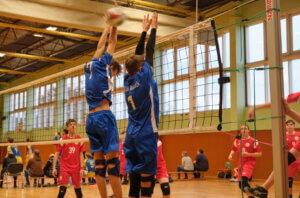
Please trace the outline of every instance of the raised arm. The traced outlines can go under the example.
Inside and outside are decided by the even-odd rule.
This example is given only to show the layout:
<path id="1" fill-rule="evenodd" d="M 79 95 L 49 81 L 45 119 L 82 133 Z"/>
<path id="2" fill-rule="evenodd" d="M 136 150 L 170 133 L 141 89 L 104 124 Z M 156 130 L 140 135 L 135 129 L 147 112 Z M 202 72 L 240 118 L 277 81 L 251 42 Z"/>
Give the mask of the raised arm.
<path id="1" fill-rule="evenodd" d="M 117 42 L 117 27 L 113 27 L 112 26 L 111 31 L 109 38 L 107 52 L 112 56 L 113 56 Z"/>
<path id="2" fill-rule="evenodd" d="M 157 12 L 154 12 L 152 18 L 152 27 L 149 39 L 148 40 L 146 48 L 146 60 L 153 68 L 153 62 L 154 52 L 156 37 L 156 33 L 158 26 L 158 16 Z"/>
<path id="3" fill-rule="evenodd" d="M 110 28 L 111 26 L 108 24 L 106 16 L 103 17 L 103 18 L 106 24 L 106 26 L 98 42 L 96 51 L 95 52 L 93 56 L 93 58 L 97 58 L 99 59 L 103 53 L 104 51 L 107 38 L 108 32 L 109 34 Z"/>
<path id="4" fill-rule="evenodd" d="M 142 30 L 141 36 L 136 48 L 135 55 L 143 55 L 144 53 L 144 47 L 146 35 L 148 30 L 149 30 L 151 23 L 152 19 L 149 20 L 149 13 L 146 17 L 146 15 L 144 15 L 144 18 L 142 22 L 142 26 L 143 32 Z"/>

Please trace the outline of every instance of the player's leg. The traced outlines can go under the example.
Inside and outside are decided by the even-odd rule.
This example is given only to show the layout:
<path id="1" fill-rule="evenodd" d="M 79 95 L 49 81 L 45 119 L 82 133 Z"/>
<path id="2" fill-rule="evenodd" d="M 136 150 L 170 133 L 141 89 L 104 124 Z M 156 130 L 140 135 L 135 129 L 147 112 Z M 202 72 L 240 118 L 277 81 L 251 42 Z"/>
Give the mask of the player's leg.
<path id="1" fill-rule="evenodd" d="M 80 171 L 75 171 L 71 173 L 72 185 L 73 183 L 75 193 L 77 198 L 82 198 L 83 196 L 81 188 L 81 178 Z"/>
<path id="2" fill-rule="evenodd" d="M 69 182 L 69 178 L 71 175 L 69 172 L 65 171 L 61 171 L 59 174 L 59 181 L 58 181 L 60 185 L 59 190 L 58 196 L 56 197 L 60 198 L 64 198 L 65 194 L 66 194 L 67 186 Z"/>
<path id="3" fill-rule="evenodd" d="M 169 178 L 167 177 L 163 177 L 158 180 L 159 181 L 163 196 L 163 198 L 170 198 L 170 191 Z"/>
<path id="4" fill-rule="evenodd" d="M 107 166 L 107 170 L 108 174 L 111 184 L 112 189 L 114 194 L 114 197 L 119 198 L 123 197 L 122 196 L 122 192 L 120 176 L 120 169 L 119 152 L 117 151 L 113 151 L 107 154 L 106 153 Z"/>
<path id="5" fill-rule="evenodd" d="M 154 175 L 148 174 L 141 174 L 141 198 L 147 198 L 152 196 L 154 187 L 155 185 L 155 180 Z"/>
<path id="6" fill-rule="evenodd" d="M 106 198 L 107 197 L 106 180 L 105 182 L 106 170 L 106 161 L 104 157 L 104 155 L 102 151 L 96 151 L 98 152 L 94 152 L 95 170 L 95 174 L 97 186 L 99 191 L 102 198 Z"/>

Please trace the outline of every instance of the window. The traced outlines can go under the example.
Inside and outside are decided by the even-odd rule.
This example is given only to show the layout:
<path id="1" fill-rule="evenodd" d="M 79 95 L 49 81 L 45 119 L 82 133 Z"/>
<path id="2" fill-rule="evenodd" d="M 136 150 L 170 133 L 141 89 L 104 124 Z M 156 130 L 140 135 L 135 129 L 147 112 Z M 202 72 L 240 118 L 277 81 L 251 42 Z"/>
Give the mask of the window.
<path id="1" fill-rule="evenodd" d="M 177 51 L 177 76 L 185 74 L 188 74 L 189 70 L 189 47 L 181 47 L 183 48 L 178 48 Z"/>
<path id="2" fill-rule="evenodd" d="M 125 74 L 124 69 L 124 64 L 121 64 L 122 72 L 121 74 L 120 72 L 120 75 L 116 77 L 116 82 L 115 85 L 116 83 L 116 88 L 120 88 L 124 86 L 124 72 Z"/>
<path id="3" fill-rule="evenodd" d="M 246 62 L 249 63 L 261 61 L 265 59 L 265 55 L 264 38 L 264 25 L 263 23 L 259 23 L 259 24 L 248 26 L 246 28 Z"/>
<path id="4" fill-rule="evenodd" d="M 125 95 L 122 91 L 122 93 L 117 93 L 112 95 L 112 103 L 113 103 L 112 107 L 112 111 L 116 117 L 116 121 L 117 120 L 127 119 L 128 117 L 127 106 L 125 100 Z"/>
<path id="5" fill-rule="evenodd" d="M 45 85 L 39 86 L 34 88 L 34 113 L 33 128 L 43 128 L 54 127 L 54 123 L 55 119 L 54 114 L 55 109 L 56 93 L 56 82 L 52 82 L 54 83 L 49 83 Z"/>
<path id="6" fill-rule="evenodd" d="M 14 93 L 10 94 L 9 116 L 9 131 L 21 131 L 27 129 L 25 128 L 26 124 L 26 118 L 27 96 L 27 91 L 20 91 L 22 92 Z"/>
<path id="7" fill-rule="evenodd" d="M 162 60 L 163 66 L 162 71 L 163 69 L 163 80 L 169 80 L 174 78 L 174 49 L 168 49 L 170 50 L 163 51 Z"/>
<path id="8" fill-rule="evenodd" d="M 269 73 L 268 70 L 247 70 L 247 90 L 248 94 L 247 103 L 248 105 L 253 106 L 255 101 L 255 105 L 265 104 L 265 103 L 270 101 L 269 86 L 269 76 L 268 78 Z M 260 67 L 255 67 L 258 68 L 264 68 L 264 66 L 258 66 Z M 254 94 L 255 92 L 255 96 L 254 98 Z"/>
<path id="9" fill-rule="evenodd" d="M 65 78 L 65 83 L 64 88 L 65 86 L 64 95 L 64 123 L 69 119 L 74 119 L 76 120 L 78 124 L 84 124 L 85 120 L 85 116 L 88 112 L 88 106 L 86 102 L 85 93 L 85 76 L 83 73 L 82 75 L 78 75 L 70 77 Z"/>
<path id="10" fill-rule="evenodd" d="M 219 109 L 219 94 L 220 88 L 218 82 L 219 75 L 212 75 L 214 76 L 209 76 L 205 77 L 197 78 L 196 97 L 196 110 L 198 111 L 202 111 L 215 110 Z M 230 108 L 231 106 L 230 95 L 231 97 L 230 87 L 230 83 L 226 83 L 223 87 L 223 108 Z M 229 76 L 229 74 L 225 74 L 224 76 Z"/>
<path id="11" fill-rule="evenodd" d="M 292 41 L 293 45 L 293 51 L 300 50 L 300 15 L 297 15 L 292 17 L 292 31 L 293 43 Z"/>
<path id="12" fill-rule="evenodd" d="M 286 53 L 287 51 L 287 28 L 286 19 L 282 19 L 281 22 L 281 29 L 282 45 L 282 53 Z"/>
<path id="13" fill-rule="evenodd" d="M 196 71 L 202 71 L 210 69 L 219 68 L 219 64 L 218 59 L 216 47 L 215 45 L 209 45 L 209 46 L 202 44 L 198 44 L 196 50 L 197 50 L 196 63 L 197 61 Z M 221 59 L 224 68 L 226 68 L 230 67 L 230 34 L 231 33 L 227 32 L 218 37 L 219 48 L 220 50 Z M 207 63 L 206 61 L 206 57 L 207 55 L 209 61 Z"/>

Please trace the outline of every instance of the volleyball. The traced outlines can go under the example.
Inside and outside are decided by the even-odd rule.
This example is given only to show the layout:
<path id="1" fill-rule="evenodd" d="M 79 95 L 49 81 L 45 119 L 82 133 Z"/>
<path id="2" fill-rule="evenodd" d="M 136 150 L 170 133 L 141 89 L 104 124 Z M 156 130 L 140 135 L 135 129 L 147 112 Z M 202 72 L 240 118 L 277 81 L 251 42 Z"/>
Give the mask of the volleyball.
<path id="1" fill-rule="evenodd" d="M 120 25 L 125 21 L 126 17 L 126 16 L 123 11 L 119 8 L 118 7 L 114 7 L 112 8 L 111 8 L 106 11 L 106 15 L 108 22 L 111 26 L 115 26 L 115 27 Z"/>

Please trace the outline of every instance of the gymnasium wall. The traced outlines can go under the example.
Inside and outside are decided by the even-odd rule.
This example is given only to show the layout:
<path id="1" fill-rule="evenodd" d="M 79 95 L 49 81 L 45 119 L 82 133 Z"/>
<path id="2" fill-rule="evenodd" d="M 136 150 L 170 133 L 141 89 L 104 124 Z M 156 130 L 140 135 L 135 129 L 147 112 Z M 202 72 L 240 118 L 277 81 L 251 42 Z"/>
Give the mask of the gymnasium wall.
<path id="1" fill-rule="evenodd" d="M 177 166 L 181 164 L 181 155 L 182 151 L 186 150 L 193 161 L 196 155 L 197 149 L 202 148 L 209 161 L 209 171 L 204 175 L 215 177 L 218 169 L 225 168 L 225 162 L 228 161 L 228 156 L 231 150 L 232 145 L 236 132 L 231 132 L 229 133 L 203 133 L 199 134 L 175 135 L 159 136 L 163 143 L 163 154 L 167 164 L 168 171 L 173 172 L 177 171 Z M 261 143 L 260 144 L 263 155 L 261 158 L 257 158 L 257 163 L 253 174 L 253 178 L 258 179 L 265 179 L 273 169 L 272 147 L 262 143 L 272 143 L 271 130 L 263 130 L 261 131 L 257 131 L 257 138 Z M 47 161 L 50 154 L 55 152 L 55 145 L 43 145 L 41 146 L 33 146 L 34 149 L 38 149 L 40 150 L 44 165 Z M 1 163 L 6 153 L 6 148 L 0 147 L 1 150 L 0 155 Z M 26 151 L 24 146 L 19 149 L 20 151 L 24 162 L 25 161 Z M 232 168 L 237 167 L 237 155 L 235 155 L 234 161 L 232 164 Z M 89 152 L 89 144 L 85 143 L 85 151 Z M 300 181 L 300 175 L 296 175 L 295 180 Z M 253 130 L 251 134 L 253 137 Z"/>

